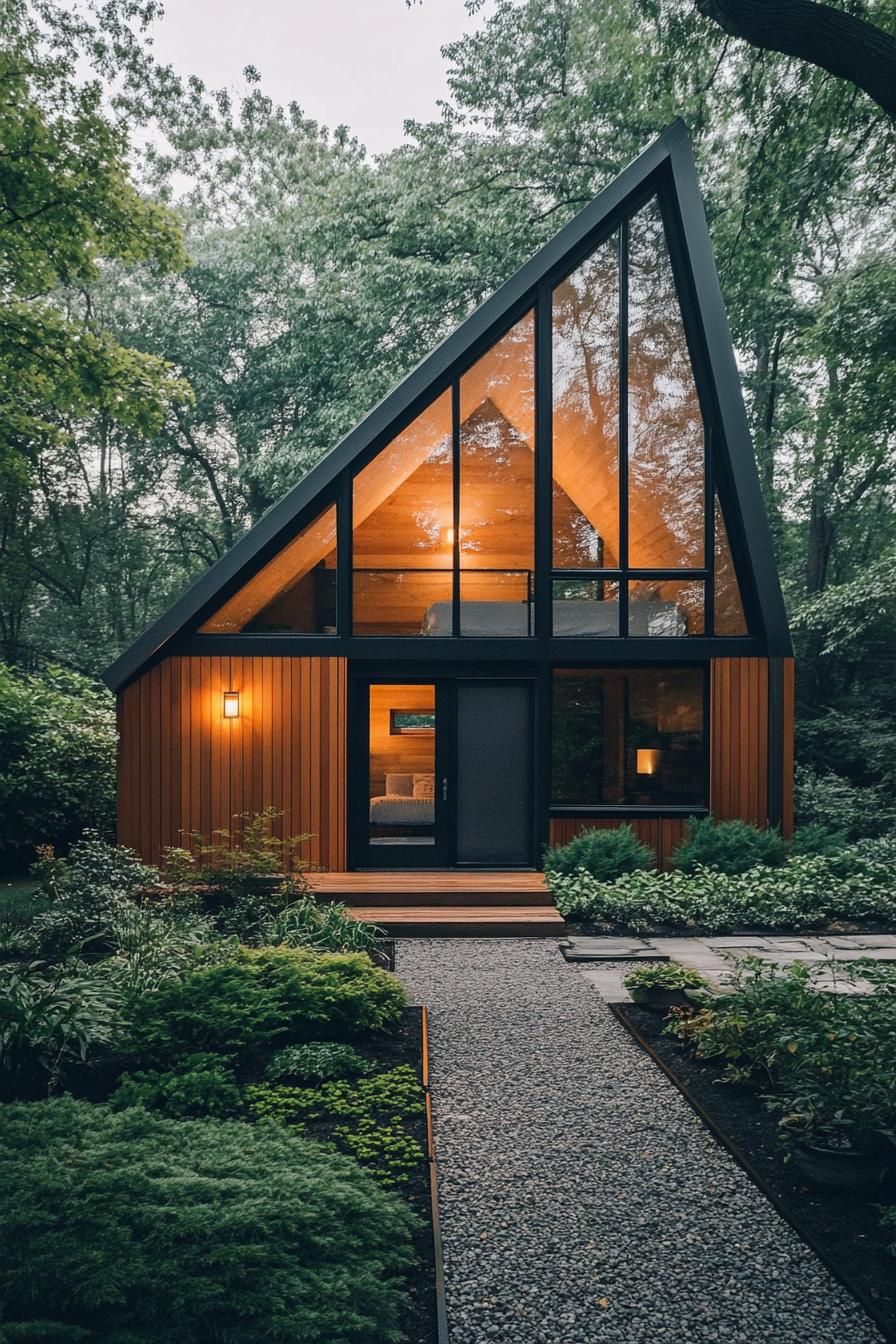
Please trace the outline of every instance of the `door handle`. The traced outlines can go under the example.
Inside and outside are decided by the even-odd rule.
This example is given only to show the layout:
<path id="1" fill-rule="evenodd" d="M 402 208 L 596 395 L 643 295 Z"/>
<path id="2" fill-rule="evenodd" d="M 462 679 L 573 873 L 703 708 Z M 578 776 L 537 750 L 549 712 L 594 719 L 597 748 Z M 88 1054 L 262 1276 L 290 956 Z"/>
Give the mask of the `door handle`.
<path id="1" fill-rule="evenodd" d="M 446 776 L 442 780 L 442 800 L 447 802 L 448 794 L 448 780 Z"/>

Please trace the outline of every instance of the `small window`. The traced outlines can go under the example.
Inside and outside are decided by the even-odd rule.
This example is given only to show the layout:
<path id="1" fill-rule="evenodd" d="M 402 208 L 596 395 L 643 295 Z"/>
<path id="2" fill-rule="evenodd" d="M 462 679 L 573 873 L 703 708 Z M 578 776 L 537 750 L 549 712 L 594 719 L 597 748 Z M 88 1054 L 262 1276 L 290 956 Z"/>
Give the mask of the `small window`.
<path id="1" fill-rule="evenodd" d="M 435 711 L 426 709 L 416 710 L 406 710 L 390 709 L 390 735 L 403 735 L 432 736 L 435 732 Z"/>

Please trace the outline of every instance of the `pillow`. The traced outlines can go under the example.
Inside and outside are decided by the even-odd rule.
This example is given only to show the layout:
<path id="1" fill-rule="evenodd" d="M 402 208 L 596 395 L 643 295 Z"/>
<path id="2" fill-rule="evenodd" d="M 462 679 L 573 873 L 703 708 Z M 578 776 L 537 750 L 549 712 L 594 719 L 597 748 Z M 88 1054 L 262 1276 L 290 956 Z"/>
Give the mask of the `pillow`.
<path id="1" fill-rule="evenodd" d="M 409 773 L 387 773 L 385 777 L 385 791 L 387 795 L 407 797 L 413 796 L 413 784 L 416 777 Z"/>
<path id="2" fill-rule="evenodd" d="M 413 797 L 419 799 L 434 799 L 434 774 L 429 773 L 413 774 Z"/>

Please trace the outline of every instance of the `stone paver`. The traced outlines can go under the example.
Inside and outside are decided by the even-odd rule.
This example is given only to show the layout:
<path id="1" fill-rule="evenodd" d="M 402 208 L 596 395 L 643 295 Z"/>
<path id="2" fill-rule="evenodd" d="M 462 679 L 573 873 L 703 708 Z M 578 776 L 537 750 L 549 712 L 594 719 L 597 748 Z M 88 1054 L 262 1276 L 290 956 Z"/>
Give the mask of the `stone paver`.
<path id="1" fill-rule="evenodd" d="M 878 1331 L 713 1138 L 668 1079 L 636 1045 L 589 982 L 599 967 L 584 972 L 564 962 L 551 939 L 413 939 L 399 943 L 397 969 L 415 1000 L 429 1005 L 432 1082 L 451 1344 L 822 1344 L 881 1344 Z M 625 963 L 601 968 L 621 974 Z"/>

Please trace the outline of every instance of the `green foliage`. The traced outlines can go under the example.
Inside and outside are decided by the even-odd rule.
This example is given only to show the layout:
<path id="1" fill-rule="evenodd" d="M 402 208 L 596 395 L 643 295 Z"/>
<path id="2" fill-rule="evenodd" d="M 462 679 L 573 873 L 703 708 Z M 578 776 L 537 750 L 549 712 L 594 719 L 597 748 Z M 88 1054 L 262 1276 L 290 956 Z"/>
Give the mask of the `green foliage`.
<path id="1" fill-rule="evenodd" d="M 186 1057 L 176 1069 L 164 1071 L 159 1070 L 124 1074 L 108 1104 L 116 1111 L 135 1106 L 142 1106 L 176 1118 L 199 1116 L 222 1118 L 238 1114 L 242 1105 L 241 1095 L 232 1069 L 218 1055 L 198 1053 Z"/>
<path id="2" fill-rule="evenodd" d="M 263 920 L 259 931 L 258 940 L 261 944 L 308 948 L 320 951 L 349 952 L 370 952 L 376 949 L 383 937 L 383 931 L 375 925 L 354 918 L 344 904 L 319 902 L 309 895 L 293 902 L 277 913 Z"/>
<path id="3" fill-rule="evenodd" d="M 622 875 L 654 867 L 655 856 L 649 847 L 639 842 L 631 825 L 624 824 L 617 827 L 604 829 L 584 829 L 568 843 L 547 850 L 544 861 L 546 871 L 567 876 L 581 868 L 597 881 L 611 882 Z"/>
<path id="4" fill-rule="evenodd" d="M 699 928 L 714 934 L 741 929 L 796 930 L 823 927 L 833 920 L 869 920 L 896 923 L 896 895 L 891 878 L 896 857 L 896 845 L 891 838 L 861 842 L 829 857 L 794 856 L 783 868 L 758 867 L 742 874 L 726 874 L 699 867 L 692 875 L 680 871 L 632 874 L 611 884 L 601 884 L 582 872 L 569 877 L 549 874 L 549 884 L 558 910 L 568 919 L 603 923 L 639 931 L 660 928 L 683 930 Z"/>
<path id="5" fill-rule="evenodd" d="M 93 1342 L 140 1344 L 256 1344 L 261 1338 L 299 1344 L 398 1344 L 404 1296 L 401 1279 L 412 1263 L 410 1212 L 350 1160 L 327 1152 L 277 1124 L 249 1127 L 240 1121 L 172 1120 L 136 1108 L 117 1113 L 99 1106 L 62 1099 L 30 1106 L 16 1104 L 0 1108 L 0 1298 L 3 1325 L 40 1313 L 56 1323 L 86 1327 Z"/>
<path id="6" fill-rule="evenodd" d="M 109 1045 L 120 1028 L 121 996 L 116 986 L 106 977 L 80 965 L 64 966 L 53 969 L 38 963 L 0 965 L 0 1070 L 23 1078 L 25 1085 L 37 1078 L 51 1089 L 73 1062 L 84 1062 L 98 1047 Z"/>
<path id="7" fill-rule="evenodd" d="M 373 966 L 366 956 L 358 954 L 321 954 L 279 947 L 256 950 L 243 948 L 228 962 L 194 971 L 180 980 L 161 985 L 155 994 L 138 999 L 133 1005 L 127 1051 L 134 1059 L 164 1062 L 173 1055 L 212 1051 L 235 1057 L 289 1041 L 326 1036 L 343 1036 L 383 1030 L 396 1023 L 406 1002 L 403 988 L 393 977 Z"/>
<path id="8" fill-rule="evenodd" d="M 846 833 L 840 830 L 832 830 L 818 822 L 810 822 L 796 828 L 790 847 L 792 853 L 810 856 L 832 857 L 846 848 L 849 842 Z"/>
<path id="9" fill-rule="evenodd" d="M 759 865 L 779 867 L 786 861 L 786 844 L 775 829 L 760 829 L 740 820 L 718 821 L 708 816 L 703 818 L 693 818 L 689 821 L 686 835 L 674 853 L 672 863 L 677 870 L 690 874 L 699 867 L 710 868 L 729 875 L 744 873 Z"/>
<path id="10" fill-rule="evenodd" d="M 299 852 L 310 839 L 310 835 L 282 836 L 276 832 L 284 813 L 272 806 L 258 812 L 240 814 L 238 831 L 220 827 L 208 841 L 198 832 L 190 833 L 191 848 L 168 849 L 165 854 L 165 878 L 182 895 L 200 894 L 204 905 L 222 932 L 236 935 L 248 942 L 258 942 L 261 928 L 277 913 L 309 890 L 303 871 L 308 865 Z"/>
<path id="11" fill-rule="evenodd" d="M 892 1229 L 894 1233 L 894 1240 L 889 1244 L 888 1249 L 890 1254 L 896 1257 L 896 1206 L 887 1206 L 880 1209 L 881 1215 L 880 1222 L 885 1229 Z"/>
<path id="12" fill-rule="evenodd" d="M 288 1124 L 301 1126 L 312 1121 L 343 1122 L 334 1124 L 332 1134 L 335 1142 L 358 1161 L 373 1168 L 378 1180 L 387 1186 L 405 1180 L 420 1161 L 422 1155 L 419 1143 L 407 1133 L 403 1122 L 419 1117 L 423 1106 L 422 1087 L 413 1069 L 404 1064 L 386 1072 L 350 1081 L 330 1082 L 314 1089 L 262 1084 L 247 1088 L 245 1093 L 248 1110 L 258 1119 L 269 1118 Z"/>
<path id="13" fill-rule="evenodd" d="M 836 832 L 843 832 L 849 840 L 880 836 L 896 830 L 896 803 L 879 788 L 857 785 L 830 770 L 820 773 L 807 766 L 797 766 L 795 780 L 795 814 L 799 827 L 814 823 Z"/>
<path id="14" fill-rule="evenodd" d="M 22 866 L 33 860 L 37 845 L 67 846 L 89 827 L 109 832 L 114 824 L 116 736 L 114 700 L 108 692 L 78 674 L 57 668 L 48 669 L 41 677 L 28 675 L 0 665 L 0 867 Z"/>
<path id="15" fill-rule="evenodd" d="M 311 1084 L 360 1076 L 370 1071 L 371 1067 L 369 1061 L 351 1046 L 335 1042 L 312 1042 L 302 1045 L 286 1047 L 276 1052 L 269 1061 L 265 1070 L 265 1080 L 275 1083 L 288 1079 L 300 1084 Z"/>
<path id="16" fill-rule="evenodd" d="M 871 960 L 828 969 L 843 981 L 866 979 L 875 986 L 875 993 L 859 995 L 821 991 L 812 986 L 812 969 L 798 963 L 786 969 L 750 958 L 740 965 L 734 989 L 691 1018 L 679 1017 L 666 1029 L 687 1042 L 700 1058 L 724 1060 L 726 1081 L 754 1082 L 768 1090 L 767 1103 L 780 1114 L 783 1136 L 826 1137 L 860 1146 L 886 1139 L 896 1142 L 896 969 Z"/>
<path id="17" fill-rule="evenodd" d="M 704 977 L 695 970 L 672 962 L 648 965 L 640 965 L 627 972 L 623 978 L 623 984 L 627 988 L 682 990 L 707 990 L 708 985 Z"/>

